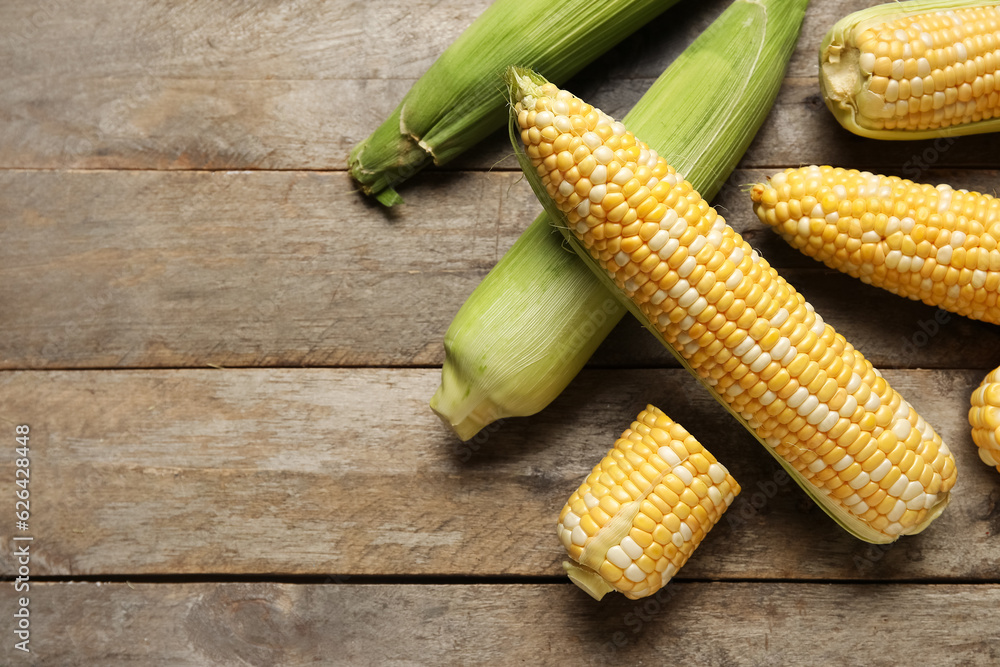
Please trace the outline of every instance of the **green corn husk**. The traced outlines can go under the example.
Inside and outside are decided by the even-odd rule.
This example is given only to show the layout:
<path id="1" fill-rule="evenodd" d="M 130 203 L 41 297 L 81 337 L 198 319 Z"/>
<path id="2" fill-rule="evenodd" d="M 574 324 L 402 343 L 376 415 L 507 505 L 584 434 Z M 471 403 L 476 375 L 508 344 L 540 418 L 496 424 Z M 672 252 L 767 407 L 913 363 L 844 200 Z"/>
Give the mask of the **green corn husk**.
<path id="1" fill-rule="evenodd" d="M 565 80 L 634 31 L 674 4 L 677 0 L 496 0 L 477 20 L 473 22 L 414 85 L 389 117 L 376 131 L 353 149 L 348 160 L 350 172 L 366 194 L 376 196 L 382 204 L 392 205 L 402 200 L 392 188 L 431 163 L 443 165 L 506 123 L 506 94 L 500 82 L 503 71 L 512 63 L 521 63 L 544 71 L 555 81 Z"/>
<path id="2" fill-rule="evenodd" d="M 771 447 L 740 414 L 729 405 L 710 384 L 696 372 L 678 351 L 665 339 L 656 326 L 614 282 L 603 267 L 593 258 L 571 230 L 571 225 L 547 192 L 524 150 L 515 118 L 511 126 L 511 140 L 526 178 L 541 203 L 567 242 L 597 279 L 621 301 L 622 305 L 632 313 L 660 342 L 703 386 L 777 461 L 806 494 L 829 516 L 846 531 L 856 538 L 869 543 L 887 544 L 895 541 L 900 535 L 888 535 L 873 528 L 845 508 L 828 495 L 824 495 L 797 470 Z M 537 73 L 512 66 L 508 74 L 512 100 L 519 100 L 547 82 Z M 945 492 L 943 499 L 929 509 L 927 516 L 910 534 L 919 533 L 940 515 L 949 502 L 951 496 Z"/>
<path id="3" fill-rule="evenodd" d="M 549 216 L 544 213 L 535 220 L 465 302 L 447 332 L 444 343 L 446 354 L 441 383 L 430 406 L 465 441 L 499 418 L 536 414 L 564 389 L 626 312 L 616 298 L 564 244 L 561 235 L 553 231 Z M 716 194 L 746 150 L 772 105 L 797 38 L 808 0 L 736 0 L 659 78 L 622 122 L 668 160 L 708 199 Z"/>
<path id="4" fill-rule="evenodd" d="M 1000 131 L 1000 118 L 986 119 L 942 128 L 922 130 L 900 129 L 876 129 L 868 124 L 862 111 L 883 106 L 881 98 L 867 89 L 871 75 L 860 70 L 859 52 L 854 39 L 872 25 L 916 14 L 993 4 L 972 0 L 909 0 L 879 5 L 855 12 L 839 20 L 826 34 L 819 49 L 819 75 L 821 91 L 826 105 L 842 127 L 859 136 L 883 140 L 913 140 L 994 132 Z"/>

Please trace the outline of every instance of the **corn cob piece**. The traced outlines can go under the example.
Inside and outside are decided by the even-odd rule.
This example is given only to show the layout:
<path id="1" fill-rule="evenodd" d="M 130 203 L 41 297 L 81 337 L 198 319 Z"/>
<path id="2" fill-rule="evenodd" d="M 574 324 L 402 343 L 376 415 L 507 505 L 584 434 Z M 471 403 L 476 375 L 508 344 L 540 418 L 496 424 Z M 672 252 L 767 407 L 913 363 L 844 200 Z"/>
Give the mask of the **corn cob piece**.
<path id="1" fill-rule="evenodd" d="M 512 67 L 507 73 L 512 99 L 512 139 L 526 175 L 543 204 L 559 219 L 566 238 L 602 277 L 616 285 L 629 307 L 766 447 L 822 508 L 855 536 L 871 542 L 888 542 L 923 529 L 945 506 L 956 476 L 954 458 L 939 436 L 882 377 L 861 354 L 840 335 L 669 166 L 666 161 L 616 121 L 533 72 Z"/>
<path id="2" fill-rule="evenodd" d="M 741 488 L 723 465 L 680 425 L 652 405 L 647 405 L 568 501 L 560 513 L 557 533 L 573 562 L 563 563 L 569 578 L 599 601 L 607 591 L 617 590 L 632 599 L 647 597 L 663 587 L 680 569 L 737 496 Z"/>
<path id="3" fill-rule="evenodd" d="M 562 236 L 554 230 L 545 212 L 534 221 L 465 302 L 448 329 L 444 342 L 446 355 L 441 382 L 430 405 L 463 441 L 472 438 L 484 427 L 501 418 L 537 414 L 565 388 L 626 311 L 616 298 L 563 244 Z M 806 0 L 736 0 L 671 64 L 624 119 L 625 126 L 644 135 L 659 152 L 676 157 L 677 166 L 708 197 L 720 190 L 766 116 L 780 87 L 787 62 L 794 48 L 807 4 Z"/>
<path id="4" fill-rule="evenodd" d="M 940 185 L 921 185 L 899 178 L 824 166 L 811 166 L 785 171 L 752 188 L 751 196 L 757 216 L 799 251 L 838 270 L 896 294 L 975 319 L 1000 324 L 1000 200 L 990 196 Z"/>
<path id="5" fill-rule="evenodd" d="M 492 83 L 511 62 L 531 63 L 550 72 L 555 79 L 564 80 L 638 28 L 671 6 L 677 0 L 606 0 L 602 2 L 584 2 L 580 0 L 496 0 L 446 50 L 408 92 L 389 118 L 376 131 L 353 149 L 349 157 L 349 171 L 365 193 L 374 196 L 386 206 L 402 201 L 393 188 L 431 163 L 443 165 L 503 125 L 506 118 L 506 100 L 502 89 Z"/>
<path id="6" fill-rule="evenodd" d="M 961 0 L 913 0 L 876 6 L 852 14 L 837 22 L 824 38 L 820 50 L 820 84 L 826 104 L 843 127 L 856 134 L 877 139 L 912 139 L 1000 131 L 1000 82 L 997 71 L 1000 66 L 1000 9 L 996 4 Z"/>
<path id="7" fill-rule="evenodd" d="M 994 466 L 1000 471 L 1000 366 L 985 377 L 981 384 L 973 393 L 971 397 L 971 406 L 968 417 L 972 430 L 972 437 L 979 450 L 979 455 L 982 461 L 989 465 Z"/>

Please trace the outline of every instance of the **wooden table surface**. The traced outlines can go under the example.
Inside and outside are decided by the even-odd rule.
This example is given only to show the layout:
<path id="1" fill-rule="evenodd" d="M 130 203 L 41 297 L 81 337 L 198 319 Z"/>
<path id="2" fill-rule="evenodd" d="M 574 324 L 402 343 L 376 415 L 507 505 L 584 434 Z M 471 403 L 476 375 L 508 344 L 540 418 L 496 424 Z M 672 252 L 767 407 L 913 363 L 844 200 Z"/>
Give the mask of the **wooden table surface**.
<path id="1" fill-rule="evenodd" d="M 790 164 L 830 163 L 994 193 L 1000 178 L 1000 138 L 880 143 L 853 137 L 838 127 L 818 97 L 816 47 L 829 24 L 870 0 L 815 0 L 776 106 L 738 169 L 716 200 L 730 221 L 907 397 L 953 448 L 960 472 L 950 507 L 926 532 L 882 548 L 859 542 L 836 526 L 781 474 L 775 462 L 631 318 L 621 323 L 562 397 L 535 417 L 508 420 L 466 444 L 457 441 L 426 406 L 439 381 L 443 334 L 459 306 L 539 210 L 501 132 L 448 167 L 426 171 L 401 190 L 406 203 L 387 212 L 358 195 L 345 171 L 347 151 L 377 126 L 418 76 L 487 4 L 487 0 L 289 0 L 282 2 L 84 0 L 1 1 L 0 8 L 0 475 L 0 665 L 554 664 L 827 665 L 997 664 L 1000 659 L 1000 476 L 978 460 L 966 420 L 969 393 L 1000 360 L 1000 328 L 963 319 L 864 285 L 800 256 L 755 221 L 745 185 Z M 563 578 L 554 522 L 564 500 L 647 401 L 682 421 L 741 480 L 743 495 L 665 591 L 640 603 L 613 596 L 598 604 Z M 567 85 L 618 117 L 727 2 L 684 0 Z M 16 426 L 30 426 L 30 524 L 15 530 Z M 19 597 L 29 597 L 29 655 L 16 649 Z"/>

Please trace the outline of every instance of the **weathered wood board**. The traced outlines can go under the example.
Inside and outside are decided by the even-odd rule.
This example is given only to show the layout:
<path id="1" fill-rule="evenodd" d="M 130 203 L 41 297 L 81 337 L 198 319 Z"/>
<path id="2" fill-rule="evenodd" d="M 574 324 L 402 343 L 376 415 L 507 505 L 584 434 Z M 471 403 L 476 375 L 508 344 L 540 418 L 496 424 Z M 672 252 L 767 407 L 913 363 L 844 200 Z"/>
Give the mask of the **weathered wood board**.
<path id="1" fill-rule="evenodd" d="M 833 21 L 873 0 L 825 0 L 811 5 L 774 110 L 716 201 L 730 223 L 871 360 L 952 446 L 961 474 L 949 508 L 927 531 L 882 548 L 864 544 L 842 532 L 791 483 L 765 451 L 633 320 L 623 319 L 563 395 L 539 415 L 503 421 L 466 444 L 459 442 L 426 406 L 439 381 L 443 335 L 459 306 L 541 209 L 520 177 L 503 131 L 449 164 L 428 170 L 400 188 L 407 203 L 388 212 L 358 195 L 345 171 L 348 150 L 376 127 L 444 48 L 489 5 L 489 0 L 297 0 L 247 3 L 104 0 L 0 3 L 0 390 L 0 543 L 0 665 L 609 664 L 956 664 L 995 665 L 1000 637 L 989 613 L 999 602 L 1000 477 L 979 461 L 965 422 L 969 393 L 1000 360 L 1000 328 L 960 318 L 858 283 L 800 256 L 757 222 L 748 204 L 747 185 L 788 166 L 823 162 L 993 193 L 1000 181 L 1000 135 L 883 144 L 850 136 L 835 123 L 818 96 L 816 45 Z M 567 496 L 647 402 L 678 418 L 731 469 L 745 490 L 675 581 L 654 598 L 636 604 L 614 595 L 597 604 L 563 579 L 554 519 Z M 729 0 L 682 1 L 570 80 L 569 87 L 615 116 L 625 113 L 680 51 L 727 6 Z M 31 424 L 31 530 L 14 532 L 15 424 Z M 30 569 L 30 654 L 14 649 L 19 572 Z M 17 553 L 30 533 L 30 564 Z"/>
<path id="2" fill-rule="evenodd" d="M 223 366 L 383 366 L 438 365 L 443 362 L 443 334 L 463 301 L 541 209 L 517 174 L 507 172 L 450 174 L 441 180 L 423 176 L 408 204 L 385 215 L 354 192 L 345 173 L 285 172 L 40 171 L 0 170 L 0 285 L 0 309 L 11 315 L 0 321 L 0 368 L 81 368 Z M 795 252 L 755 218 L 744 185 L 765 178 L 767 171 L 737 171 L 716 200 L 731 222 L 822 314 L 878 367 L 966 368 L 1000 364 L 1000 330 L 911 302 L 838 274 Z M 647 366 L 676 365 L 657 343 L 630 319 L 594 360 L 598 366 Z M 981 190 L 1000 179 L 1000 171 L 935 171 L 943 179 Z"/>
<path id="3" fill-rule="evenodd" d="M 48 0 L 40 9 L 9 2 L 0 7 L 5 34 L 0 41 L 0 61 L 11 64 L 0 75 L 5 121 L 0 127 L 0 168 L 217 169 L 344 169 L 349 149 L 377 127 L 434 59 L 489 2 L 482 0 L 402 5 L 398 0 L 321 2 L 313 0 L 243 6 L 219 2 L 170 4 L 96 0 L 69 5 L 63 0 Z M 872 151 L 872 143 L 843 132 L 823 106 L 816 85 L 817 59 L 814 46 L 837 17 L 871 2 L 816 2 L 810 9 L 782 91 L 771 118 L 743 162 L 751 167 L 819 163 L 891 169 L 903 175 L 938 164 L 992 168 L 1000 143 L 997 137 L 949 142 L 895 142 Z M 720 0 L 680 4 L 654 20 L 629 41 L 585 68 L 572 82 L 574 89 L 611 114 L 622 115 L 672 60 L 728 3 Z M 460 158 L 452 169 L 516 168 L 501 131 L 487 145 Z"/>
<path id="4" fill-rule="evenodd" d="M 31 656 L 18 656 L 17 664 L 76 666 L 102 664 L 258 666 L 331 664 L 466 665 L 473 663 L 551 665 L 614 665 L 662 662 L 696 665 L 865 665 L 885 667 L 909 664 L 990 666 L 1000 660 L 1000 633 L 987 617 L 974 611 L 1000 605 L 1000 587 L 992 585 L 745 583 L 676 582 L 658 596 L 636 604 L 620 598 L 597 603 L 570 584 L 498 585 L 375 585 L 346 583 L 338 584 L 224 583 L 147 584 L 43 583 L 31 588 L 38 617 Z M 4 607 L 12 606 L 10 589 L 0 592 Z"/>
<path id="5" fill-rule="evenodd" d="M 873 547 L 848 536 L 816 508 L 754 440 L 682 369 L 585 371 L 551 407 L 533 418 L 507 420 L 466 443 L 458 442 L 426 407 L 441 375 L 436 369 L 339 369 L 209 370 L 26 372 L 0 374 L 0 402 L 6 413 L 32 425 L 35 573 L 46 576 L 154 575 L 164 573 L 531 576 L 560 574 L 564 555 L 553 530 L 560 506 L 647 401 L 684 423 L 733 473 L 746 490 L 679 577 L 739 579 L 994 580 L 1000 565 L 1000 491 L 995 472 L 978 461 L 961 405 L 985 371 L 887 370 L 887 377 L 952 446 L 962 474 L 947 512 L 925 532 L 887 547 Z M 14 462 L 0 466 L 0 497 L 13 497 Z M 0 573 L 16 574 L 11 542 L 0 546 Z"/>

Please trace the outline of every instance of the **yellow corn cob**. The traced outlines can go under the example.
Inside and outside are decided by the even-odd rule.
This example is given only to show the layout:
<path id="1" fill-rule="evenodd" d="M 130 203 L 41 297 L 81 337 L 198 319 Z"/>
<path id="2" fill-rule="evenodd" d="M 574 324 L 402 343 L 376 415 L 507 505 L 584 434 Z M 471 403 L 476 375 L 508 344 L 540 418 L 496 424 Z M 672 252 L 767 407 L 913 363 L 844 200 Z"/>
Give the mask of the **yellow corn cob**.
<path id="1" fill-rule="evenodd" d="M 608 116 L 530 71 L 513 68 L 507 73 L 517 131 L 523 144 L 522 167 L 543 203 L 563 220 L 564 233 L 574 247 L 626 294 L 626 304 L 767 447 L 820 506 L 855 536 L 873 542 L 891 542 L 900 535 L 918 532 L 943 509 L 955 480 L 955 466 L 950 451 L 937 434 L 858 352 L 828 325 L 662 158 Z"/>
<path id="2" fill-rule="evenodd" d="M 757 216 L 801 252 L 845 273 L 896 294 L 982 321 L 1000 323 L 1000 200 L 987 195 L 954 189 L 947 185 L 921 185 L 900 178 L 829 167 L 812 166 L 787 170 L 752 188 L 751 196 Z"/>
<path id="3" fill-rule="evenodd" d="M 598 600 L 608 591 L 617 590 L 633 600 L 650 595 L 665 585 L 684 564 L 740 491 L 738 483 L 692 435 L 654 406 L 648 405 L 569 499 L 560 515 L 556 532 L 574 563 L 563 563 L 570 579 Z"/>
<path id="4" fill-rule="evenodd" d="M 969 415 L 969 421 L 972 428 L 972 437 L 979 450 L 979 456 L 985 463 L 996 467 L 1000 472 L 1000 366 L 985 377 L 981 384 L 972 394 Z"/>
<path id="5" fill-rule="evenodd" d="M 849 15 L 835 25 L 823 41 L 820 52 L 820 81 L 826 104 L 845 128 L 859 135 L 883 139 L 909 139 L 966 134 L 1000 130 L 1000 80 L 996 79 L 1000 60 L 1000 9 L 995 5 L 965 0 L 939 1 L 918 0 L 877 6 Z"/>

